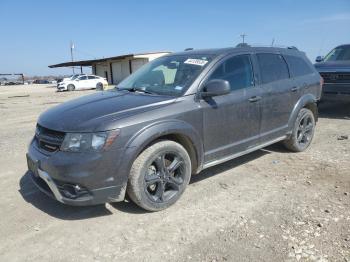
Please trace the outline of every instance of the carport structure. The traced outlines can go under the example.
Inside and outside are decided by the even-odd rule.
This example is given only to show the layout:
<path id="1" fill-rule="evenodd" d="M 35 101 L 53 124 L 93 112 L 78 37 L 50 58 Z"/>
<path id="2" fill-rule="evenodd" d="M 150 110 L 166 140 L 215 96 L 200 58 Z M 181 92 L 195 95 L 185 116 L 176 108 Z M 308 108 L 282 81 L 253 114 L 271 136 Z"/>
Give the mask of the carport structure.
<path id="1" fill-rule="evenodd" d="M 24 74 L 22 73 L 7 73 L 9 74 L 0 73 L 0 77 L 11 76 L 21 76 L 22 82 L 23 85 L 24 83 Z"/>
<path id="2" fill-rule="evenodd" d="M 167 51 L 162 51 L 158 52 L 153 52 L 134 54 L 128 54 L 98 59 L 67 62 L 62 63 L 48 66 L 50 68 L 65 67 L 80 67 L 82 73 L 82 68 L 87 66 L 92 68 L 92 73 L 99 76 L 106 78 L 109 84 L 117 84 L 130 74 L 134 72 L 143 65 L 147 63 L 152 60 L 170 53 L 172 53 Z"/>

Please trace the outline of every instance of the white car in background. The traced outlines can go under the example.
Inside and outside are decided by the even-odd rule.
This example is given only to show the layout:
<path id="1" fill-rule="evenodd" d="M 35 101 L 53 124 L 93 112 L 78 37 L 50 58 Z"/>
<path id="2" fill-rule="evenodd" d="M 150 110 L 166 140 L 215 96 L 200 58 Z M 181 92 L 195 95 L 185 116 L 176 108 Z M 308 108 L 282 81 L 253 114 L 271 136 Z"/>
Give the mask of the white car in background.
<path id="1" fill-rule="evenodd" d="M 109 85 L 105 78 L 99 76 L 93 75 L 78 75 L 80 76 L 73 77 L 67 80 L 60 82 L 57 86 L 58 91 L 66 91 L 64 90 L 71 91 L 75 90 L 92 89 L 98 89 L 103 90 L 105 86 Z"/>
<path id="2" fill-rule="evenodd" d="M 83 74 L 76 74 L 72 75 L 68 77 L 63 78 L 61 82 L 69 80 L 73 80 L 81 75 L 85 75 Z"/>

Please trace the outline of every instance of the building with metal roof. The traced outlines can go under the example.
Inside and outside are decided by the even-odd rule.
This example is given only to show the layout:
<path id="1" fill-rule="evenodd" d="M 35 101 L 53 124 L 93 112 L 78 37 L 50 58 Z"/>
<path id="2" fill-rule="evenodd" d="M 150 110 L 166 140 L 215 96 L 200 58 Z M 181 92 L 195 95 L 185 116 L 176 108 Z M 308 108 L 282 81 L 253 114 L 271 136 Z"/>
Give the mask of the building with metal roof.
<path id="1" fill-rule="evenodd" d="M 68 67 L 80 67 L 82 73 L 82 67 L 91 67 L 93 74 L 106 78 L 109 84 L 117 84 L 130 74 L 134 72 L 143 65 L 154 59 L 170 53 L 171 52 L 165 51 L 161 51 L 159 52 L 153 52 L 134 54 L 128 54 L 110 57 L 98 59 L 66 62 L 58 64 L 50 65 L 49 68 Z"/>

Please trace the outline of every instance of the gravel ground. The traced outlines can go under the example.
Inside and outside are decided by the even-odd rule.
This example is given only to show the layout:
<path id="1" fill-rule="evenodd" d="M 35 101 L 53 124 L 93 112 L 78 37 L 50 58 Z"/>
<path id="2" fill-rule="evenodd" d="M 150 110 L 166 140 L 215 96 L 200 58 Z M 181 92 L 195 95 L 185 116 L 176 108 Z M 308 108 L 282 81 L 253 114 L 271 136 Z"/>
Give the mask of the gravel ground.
<path id="1" fill-rule="evenodd" d="M 184 195 L 173 207 L 159 213 L 147 213 L 128 201 L 91 207 L 68 207 L 50 199 L 36 189 L 26 174 L 26 164 L 25 155 L 28 144 L 34 133 L 36 119 L 41 112 L 50 107 L 72 98 L 96 91 L 83 91 L 56 93 L 53 87 L 33 86 L 0 87 L 0 167 L 0 190 L 1 194 L 0 211 L 0 261 L 196 261 L 350 261 L 350 103 L 335 103 L 328 102 L 321 104 L 319 120 L 314 141 L 309 150 L 302 153 L 289 153 L 279 145 L 274 145 L 207 170 L 193 177 Z"/>

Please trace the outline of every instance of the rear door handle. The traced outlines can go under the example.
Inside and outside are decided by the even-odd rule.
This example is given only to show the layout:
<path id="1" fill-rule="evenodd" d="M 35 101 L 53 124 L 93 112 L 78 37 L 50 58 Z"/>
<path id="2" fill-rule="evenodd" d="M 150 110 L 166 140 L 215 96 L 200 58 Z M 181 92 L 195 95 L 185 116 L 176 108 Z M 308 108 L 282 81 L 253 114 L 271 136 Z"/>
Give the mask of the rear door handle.
<path id="1" fill-rule="evenodd" d="M 252 102 L 256 102 L 260 100 L 261 100 L 262 97 L 258 96 L 254 96 L 248 99 L 250 101 L 248 102 L 254 103 Z"/>

